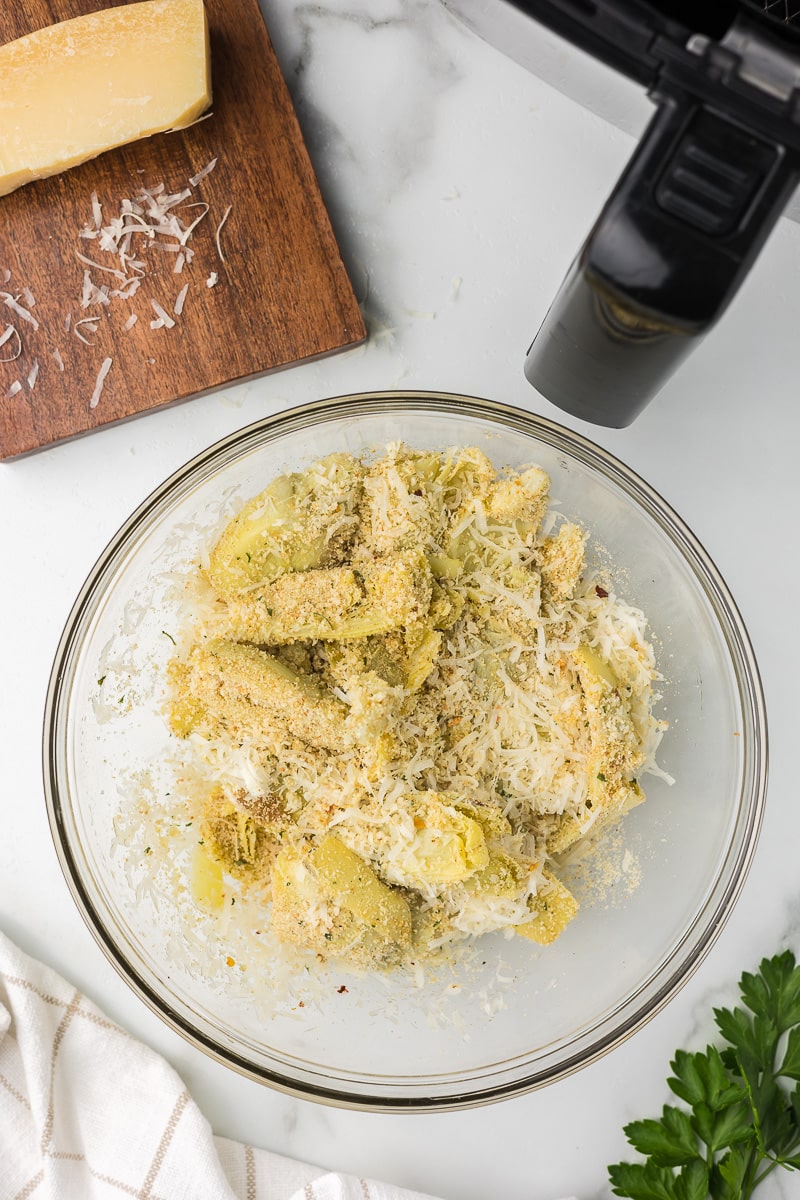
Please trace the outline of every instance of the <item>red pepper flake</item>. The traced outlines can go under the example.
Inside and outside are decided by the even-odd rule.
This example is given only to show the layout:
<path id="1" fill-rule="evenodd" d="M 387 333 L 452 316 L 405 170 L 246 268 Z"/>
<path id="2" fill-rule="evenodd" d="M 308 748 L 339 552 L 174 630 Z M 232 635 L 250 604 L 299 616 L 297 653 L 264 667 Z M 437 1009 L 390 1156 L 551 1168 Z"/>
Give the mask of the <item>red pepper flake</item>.
<path id="1" fill-rule="evenodd" d="M 300 1000 L 298 1003 L 298 1007 L 300 1008 L 304 1008 L 306 1006 L 305 1005 L 304 1001 Z"/>
<path id="2" fill-rule="evenodd" d="M 345 994 L 348 992 L 348 988 L 344 985 L 341 985 L 337 990 L 338 994 Z"/>
<path id="3" fill-rule="evenodd" d="M 600 585 L 596 585 L 595 590 L 598 597 L 603 598 L 607 598 L 609 594 L 607 590 Z"/>
<path id="4" fill-rule="evenodd" d="M 226 959 L 226 964 L 229 968 L 235 966 L 235 959 L 229 955 Z"/>

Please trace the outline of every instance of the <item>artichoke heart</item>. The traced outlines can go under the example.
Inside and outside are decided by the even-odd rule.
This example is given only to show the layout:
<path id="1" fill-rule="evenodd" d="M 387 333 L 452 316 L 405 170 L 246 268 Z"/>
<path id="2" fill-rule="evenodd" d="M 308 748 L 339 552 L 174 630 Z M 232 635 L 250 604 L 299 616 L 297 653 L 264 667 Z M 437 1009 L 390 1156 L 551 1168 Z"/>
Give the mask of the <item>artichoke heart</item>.
<path id="1" fill-rule="evenodd" d="M 400 872 L 410 879 L 433 885 L 453 883 L 465 880 L 488 864 L 489 856 L 483 828 L 477 820 L 442 802 L 437 793 L 424 794 L 415 821 L 416 834 L 395 861 Z"/>
<path id="2" fill-rule="evenodd" d="M 221 595 L 230 595 L 258 583 L 275 579 L 289 571 L 305 571 L 334 561 L 341 541 L 348 528 L 347 517 L 354 513 L 361 496 L 363 469 L 351 455 L 333 453 L 303 472 L 279 476 L 263 491 L 247 503 L 226 528 L 210 553 L 208 576 Z"/>

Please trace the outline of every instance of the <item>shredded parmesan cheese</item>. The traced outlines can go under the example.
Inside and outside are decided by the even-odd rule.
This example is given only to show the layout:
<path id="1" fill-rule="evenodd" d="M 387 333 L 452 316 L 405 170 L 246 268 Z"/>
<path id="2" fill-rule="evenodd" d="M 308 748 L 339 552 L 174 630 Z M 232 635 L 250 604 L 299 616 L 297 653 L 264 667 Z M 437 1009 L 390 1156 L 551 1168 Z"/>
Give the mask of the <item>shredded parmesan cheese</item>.
<path id="1" fill-rule="evenodd" d="M 94 317 L 88 317 L 80 319 L 73 324 L 72 330 L 74 334 L 83 344 L 88 345 L 92 344 L 82 331 L 81 327 L 86 327 L 86 331 L 91 334 L 96 334 L 99 321 L 99 315 Z"/>
<path id="2" fill-rule="evenodd" d="M 30 324 L 34 330 L 38 330 L 39 326 L 38 322 L 29 311 L 19 303 L 19 298 L 14 296 L 7 292 L 0 292 L 0 294 L 3 298 L 4 304 L 22 320 Z"/>
<path id="3" fill-rule="evenodd" d="M 0 337 L 0 348 L 4 346 L 12 338 L 16 338 L 16 343 L 14 351 L 8 355 L 0 358 L 0 362 L 9 362 L 14 361 L 19 358 L 22 352 L 22 342 L 19 332 L 13 324 L 9 324 L 3 333 Z"/>
<path id="4" fill-rule="evenodd" d="M 91 197 L 92 218 L 80 231 L 81 240 L 95 242 L 98 250 L 94 258 L 77 251 L 75 256 L 85 267 L 80 304 L 82 308 L 98 305 L 105 306 L 118 299 L 129 300 L 135 295 L 148 273 L 148 252 L 160 249 L 174 255 L 173 273 L 180 274 L 192 264 L 196 252 L 190 243 L 197 229 L 209 214 L 210 208 L 206 202 L 193 199 L 193 191 L 218 164 L 216 156 L 189 179 L 189 186 L 171 192 L 163 182 L 149 188 L 142 187 L 133 197 L 125 197 L 120 201 L 117 215 L 105 220 L 95 192 Z M 155 301 L 150 301 L 157 316 L 150 323 L 150 329 L 173 328 L 175 323 L 163 307 Z M 229 205 L 218 225 L 214 236 L 217 253 L 221 256 L 220 234 L 231 210 Z M 117 286 L 97 284 L 92 276 L 95 271 L 112 276 Z M 180 315 L 187 290 L 182 289 L 176 314 Z M 97 261 L 103 255 L 109 256 L 109 262 Z M 131 323 L 126 322 L 125 329 L 131 329 Z"/>
<path id="5" fill-rule="evenodd" d="M 188 282 L 181 289 L 176 298 L 173 311 L 176 315 L 180 315 L 182 313 L 189 286 Z"/>
<path id="6" fill-rule="evenodd" d="M 103 390 L 106 377 L 111 367 L 113 361 L 111 357 L 106 357 L 103 362 L 100 368 L 92 395 L 89 402 L 90 409 L 94 409 L 97 405 L 100 399 Z"/>
<path id="7" fill-rule="evenodd" d="M 220 261 L 226 261 L 222 252 L 220 238 L 222 230 L 232 210 L 232 206 L 230 204 L 225 211 L 222 218 L 217 227 L 215 235 L 215 238 L 217 250 Z"/>
<path id="8" fill-rule="evenodd" d="M 118 269 L 107 265 L 99 264 L 86 256 L 76 251 L 76 255 L 77 259 L 93 268 L 101 271 L 110 273 L 123 282 L 127 283 L 128 281 L 125 273 Z"/>
<path id="9" fill-rule="evenodd" d="M 198 173 L 191 177 L 189 181 L 192 187 L 196 187 L 202 179 L 206 177 L 215 167 L 218 159 L 214 157 Z"/>
<path id="10" fill-rule="evenodd" d="M 105 210 L 95 190 L 89 195 L 89 218 L 77 234 L 83 244 L 94 243 L 91 254 L 75 249 L 76 262 L 82 267 L 77 305 L 86 315 L 76 319 L 69 310 L 64 315 L 64 329 L 89 348 L 104 312 L 110 318 L 118 300 L 131 301 L 150 273 L 150 253 L 163 250 L 174 255 L 173 273 L 180 274 L 192 267 L 197 251 L 191 243 L 199 227 L 209 216 L 210 204 L 195 197 L 195 190 L 219 164 L 216 156 L 190 177 L 186 185 L 173 189 L 161 182 L 151 187 L 142 186 L 131 196 L 121 198 L 114 212 L 106 202 Z M 24 325 L 36 334 L 41 326 L 33 311 L 37 303 L 30 286 L 11 287 L 12 271 L 6 267 L 0 269 L 0 303 L 14 318 L 0 323 L 0 363 L 13 362 L 27 354 L 28 348 L 20 331 Z M 188 282 L 181 287 L 172 305 L 172 314 L 154 298 L 150 302 L 155 315 L 149 326 L 153 330 L 173 328 L 184 309 L 189 287 Z M 22 367 L 29 391 L 35 387 L 44 362 L 46 371 L 50 356 L 61 373 L 67 369 L 61 353 L 52 343 L 42 348 L 48 358 L 30 357 Z M 89 407 L 97 406 L 112 359 L 102 361 Z M 212 236 L 217 256 L 224 262 L 220 237 L 232 209 L 228 205 Z M 127 333 L 137 323 L 137 313 L 128 313 L 122 327 Z M 20 379 L 11 382 L 6 396 L 15 396 L 23 387 Z M 205 280 L 209 289 L 219 281 L 214 271 Z"/>
<path id="11" fill-rule="evenodd" d="M 175 322 L 161 305 L 155 300 L 151 298 L 151 305 L 157 316 L 157 320 L 151 320 L 150 325 L 150 329 L 157 329 L 166 326 L 168 329 L 174 327 Z"/>

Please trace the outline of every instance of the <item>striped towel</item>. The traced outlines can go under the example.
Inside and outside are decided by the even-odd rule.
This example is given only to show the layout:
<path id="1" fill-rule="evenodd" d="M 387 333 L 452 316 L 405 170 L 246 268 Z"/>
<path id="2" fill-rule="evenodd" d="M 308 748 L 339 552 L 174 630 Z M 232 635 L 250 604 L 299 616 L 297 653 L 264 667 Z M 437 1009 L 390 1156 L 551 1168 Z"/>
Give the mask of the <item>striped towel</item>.
<path id="1" fill-rule="evenodd" d="M 161 1057 L 118 1027 L 55 971 L 29 957 L 0 932 L 0 1200 L 429 1200 L 433 1198 L 369 1180 L 331 1173 L 261 1149 L 216 1137 L 174 1070 Z"/>

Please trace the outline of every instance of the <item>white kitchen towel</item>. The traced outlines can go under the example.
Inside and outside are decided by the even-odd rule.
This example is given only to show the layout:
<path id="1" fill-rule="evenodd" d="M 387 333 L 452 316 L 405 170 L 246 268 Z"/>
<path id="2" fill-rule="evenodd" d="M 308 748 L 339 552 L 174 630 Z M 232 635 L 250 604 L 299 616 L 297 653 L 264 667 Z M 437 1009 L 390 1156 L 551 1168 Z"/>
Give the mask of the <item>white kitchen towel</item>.
<path id="1" fill-rule="evenodd" d="M 274 1200 L 429 1200 L 433 1198 L 369 1180 L 337 1174 L 216 1136 L 172 1068 L 161 1057 L 118 1027 L 55 971 L 28 956 L 0 932 L 0 1200 Z"/>

